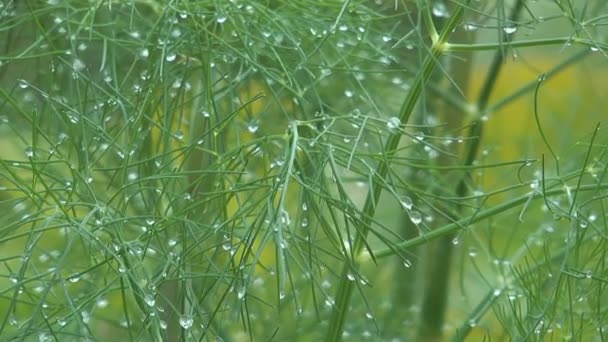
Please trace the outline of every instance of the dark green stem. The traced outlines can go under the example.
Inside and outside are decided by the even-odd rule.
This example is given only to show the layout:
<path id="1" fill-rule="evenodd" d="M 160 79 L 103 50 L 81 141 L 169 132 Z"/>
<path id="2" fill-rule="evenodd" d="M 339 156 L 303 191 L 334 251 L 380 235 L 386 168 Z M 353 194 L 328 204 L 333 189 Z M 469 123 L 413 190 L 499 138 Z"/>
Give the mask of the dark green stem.
<path id="1" fill-rule="evenodd" d="M 384 149 L 387 155 L 374 172 L 372 185 L 365 202 L 363 210 L 363 219 L 353 245 L 350 258 L 345 261 L 342 269 L 340 281 L 335 300 L 335 304 L 325 341 L 339 341 L 342 336 L 343 327 L 354 284 L 348 278 L 348 273 L 358 269 L 357 257 L 361 252 L 365 243 L 380 195 L 383 189 L 383 181 L 388 173 L 391 161 L 402 136 L 398 131 L 389 136 Z M 421 71 L 416 78 L 403 104 L 399 116 L 401 123 L 406 124 L 409 120 L 413 110 L 419 99 L 425 85 L 436 66 L 439 58 L 444 52 L 448 38 L 461 20 L 465 4 L 457 8 L 454 14 L 441 32 L 439 38 L 433 43 L 430 54 L 425 60 Z"/>

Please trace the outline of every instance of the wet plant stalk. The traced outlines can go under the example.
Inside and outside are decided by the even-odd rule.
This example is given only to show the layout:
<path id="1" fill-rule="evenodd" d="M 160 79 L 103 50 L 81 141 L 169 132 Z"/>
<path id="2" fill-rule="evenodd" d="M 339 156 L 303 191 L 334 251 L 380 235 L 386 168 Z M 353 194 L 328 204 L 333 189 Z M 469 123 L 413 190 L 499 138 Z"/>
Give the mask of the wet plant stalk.
<path id="1" fill-rule="evenodd" d="M 421 338 L 428 340 L 435 340 L 440 337 L 446 311 L 448 298 L 450 262 L 453 251 L 453 234 L 447 234 L 437 241 L 433 249 L 428 281 L 422 307 Z M 471 125 L 469 136 L 471 142 L 465 156 L 465 166 L 472 166 L 477 156 L 483 131 L 483 122 L 481 118 L 486 110 L 490 96 L 493 90 L 503 63 L 508 45 L 503 49 L 496 51 L 486 79 L 477 102 L 477 116 Z M 471 178 L 471 171 L 467 171 L 458 184 L 456 190 L 457 197 L 466 197 L 468 193 L 467 181 Z M 524 0 L 517 0 L 508 19 L 508 25 L 517 21 L 524 4 Z M 502 31 L 502 42 L 508 44 L 512 39 L 512 35 Z M 457 209 L 462 213 L 462 205 Z"/>
<path id="2" fill-rule="evenodd" d="M 435 340 L 440 338 L 446 312 L 449 287 L 450 262 L 453 254 L 453 233 L 444 236 L 434 244 L 432 254 L 427 284 L 422 306 L 420 337 L 425 340 Z M 472 124 L 469 136 L 471 144 L 466 152 L 465 166 L 472 166 L 474 161 L 477 157 L 483 131 L 483 122 L 481 118 L 487 107 L 489 99 L 503 64 L 508 44 L 503 49 L 496 51 L 486 79 L 477 102 L 478 115 Z M 467 182 L 471 177 L 471 171 L 467 171 L 457 186 L 455 194 L 459 197 L 465 197 L 468 193 Z M 515 23 L 523 8 L 524 0 L 518 0 L 508 18 L 508 23 Z M 502 31 L 502 42 L 507 44 L 511 42 L 513 36 Z M 468 79 L 468 75 L 462 75 L 463 80 L 455 80 L 465 83 Z M 458 113 L 447 113 L 449 117 L 454 117 Z M 469 62 L 465 72 L 471 71 Z M 458 210 L 462 213 L 462 206 Z"/>
<path id="3" fill-rule="evenodd" d="M 440 339 L 442 335 L 442 328 L 444 324 L 447 305 L 452 255 L 452 233 L 426 245 L 427 258 L 424 269 L 426 270 L 419 275 L 425 277 L 424 282 L 420 317 L 421 321 L 419 326 L 418 337 L 420 341 L 434 341 Z M 449 57 L 450 78 L 459 87 L 458 91 L 467 96 L 469 84 L 473 69 L 473 51 L 466 51 L 457 58 Z M 462 109 L 444 102 L 439 104 L 435 103 L 443 127 L 438 128 L 447 132 L 453 132 L 461 128 L 467 114 Z M 457 43 L 472 44 L 475 40 L 475 34 L 469 30 L 457 30 L 452 37 Z M 437 161 L 438 166 L 449 167 L 453 162 L 452 158 L 442 154 Z M 449 177 L 450 170 L 444 170 L 444 177 Z M 457 153 L 457 146 L 453 145 L 453 153 Z M 452 216 L 452 220 L 458 219 Z"/>
<path id="4" fill-rule="evenodd" d="M 335 299 L 335 305 L 331 317 L 325 341 L 338 341 L 342 338 L 343 327 L 354 284 L 348 278 L 348 274 L 359 267 L 357 257 L 361 252 L 365 243 L 382 189 L 383 180 L 386 176 L 390 166 L 389 164 L 401 139 L 401 135 L 398 131 L 390 135 L 384 149 L 388 157 L 380 162 L 374 173 L 372 187 L 368 194 L 364 205 L 362 222 L 354 241 L 349 259 L 345 260 L 341 273 L 341 277 Z M 431 52 L 424 61 L 422 69 L 416 78 L 402 106 L 399 117 L 401 123 L 406 124 L 410 119 L 412 112 L 420 97 L 424 86 L 429 79 L 445 49 L 447 41 L 453 31 L 460 22 L 466 3 L 458 7 L 451 18 L 432 45 Z"/>

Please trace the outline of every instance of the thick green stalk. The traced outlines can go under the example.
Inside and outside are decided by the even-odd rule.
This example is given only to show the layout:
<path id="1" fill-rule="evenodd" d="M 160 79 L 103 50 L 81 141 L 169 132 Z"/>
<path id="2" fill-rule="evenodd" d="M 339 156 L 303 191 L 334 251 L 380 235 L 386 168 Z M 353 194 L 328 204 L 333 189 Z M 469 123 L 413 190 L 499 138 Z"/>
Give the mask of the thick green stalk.
<path id="1" fill-rule="evenodd" d="M 442 334 L 442 328 L 444 324 L 449 294 L 449 283 L 452 266 L 452 244 L 453 236 L 447 235 L 425 246 L 427 253 L 423 276 L 425 276 L 423 297 L 421 305 L 420 322 L 417 338 L 421 341 L 434 341 L 440 339 Z M 449 70 L 451 79 L 458 87 L 457 91 L 467 97 L 470 80 L 473 74 L 473 51 L 466 51 L 455 58 L 450 56 Z M 442 126 L 435 135 L 440 136 L 446 132 L 454 132 L 460 129 L 467 115 L 467 110 L 445 102 L 438 105 L 436 111 L 440 116 Z M 475 39 L 474 31 L 466 30 L 457 30 L 451 38 L 458 43 L 474 43 Z M 454 159 L 446 154 L 442 154 L 436 162 L 439 166 L 448 167 L 454 163 Z M 458 154 L 458 146 L 452 145 L 452 153 Z M 449 171 L 445 170 L 442 178 L 449 177 Z M 451 221 L 457 219 L 453 217 Z"/>
<path id="2" fill-rule="evenodd" d="M 365 202 L 363 210 L 363 219 L 359 229 L 359 233 L 356 237 L 352 249 L 352 259 L 345 261 L 342 269 L 340 281 L 335 300 L 335 304 L 325 341 L 338 341 L 342 338 L 343 327 L 349 302 L 352 295 L 354 284 L 348 278 L 348 274 L 357 269 L 358 265 L 357 257 L 361 252 L 365 243 L 380 195 L 383 189 L 383 182 L 389 170 L 390 163 L 401 138 L 401 134 L 397 131 L 390 135 L 385 145 L 386 158 L 380 162 L 377 168 L 374 172 L 372 185 Z M 465 4 L 458 7 L 448 23 L 444 27 L 437 40 L 433 41 L 431 52 L 424 61 L 422 69 L 416 78 L 402 106 L 399 117 L 402 124 L 406 124 L 409 120 L 413 110 L 418 101 L 424 87 L 436 66 L 439 58 L 443 54 L 448 38 L 459 23 L 463 13 Z"/>

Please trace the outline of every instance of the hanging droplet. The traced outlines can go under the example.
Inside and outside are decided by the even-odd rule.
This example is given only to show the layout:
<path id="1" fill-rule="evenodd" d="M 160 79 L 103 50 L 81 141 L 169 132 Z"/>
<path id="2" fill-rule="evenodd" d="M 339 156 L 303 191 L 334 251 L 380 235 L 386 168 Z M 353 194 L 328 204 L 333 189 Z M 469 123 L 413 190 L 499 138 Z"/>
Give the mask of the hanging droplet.
<path id="1" fill-rule="evenodd" d="M 153 307 L 154 306 L 156 302 L 153 294 L 146 294 L 144 297 L 144 301 L 149 307 Z"/>
<path id="2" fill-rule="evenodd" d="M 166 55 L 165 60 L 168 62 L 172 62 L 176 60 L 177 56 L 177 54 L 175 53 L 168 53 L 170 54 Z"/>
<path id="3" fill-rule="evenodd" d="M 222 24 L 226 22 L 228 18 L 226 15 L 220 14 L 222 15 L 218 15 L 217 19 L 216 17 L 216 21 L 218 24 Z"/>
<path id="4" fill-rule="evenodd" d="M 237 290 L 237 298 L 240 300 L 244 299 L 246 294 L 246 288 L 243 286 Z"/>
<path id="5" fill-rule="evenodd" d="M 192 316 L 188 315 L 182 315 L 179 320 L 179 323 L 182 328 L 186 330 L 190 329 L 193 325 L 194 321 Z"/>
<path id="6" fill-rule="evenodd" d="M 409 216 L 412 223 L 416 225 L 419 225 L 422 221 L 422 217 L 419 211 L 414 210 L 412 211 L 411 211 Z"/>
<path id="7" fill-rule="evenodd" d="M 251 119 L 247 124 L 247 128 L 250 133 L 255 133 L 257 132 L 259 128 L 259 124 L 258 120 L 254 119 Z"/>
<path id="8" fill-rule="evenodd" d="M 505 26 L 504 28 L 503 26 L 503 31 L 507 34 L 512 34 L 516 32 L 517 31 L 517 27 L 515 26 Z"/>
<path id="9" fill-rule="evenodd" d="M 396 130 L 401 124 L 401 122 L 399 118 L 395 117 L 390 117 L 387 122 L 387 124 L 386 124 L 389 130 L 392 131 Z"/>
<path id="10" fill-rule="evenodd" d="M 25 149 L 25 154 L 27 158 L 33 158 L 34 156 L 34 151 L 32 147 L 33 146 L 27 146 Z"/>
<path id="11" fill-rule="evenodd" d="M 75 71 L 81 71 L 86 68 L 86 67 L 85 63 L 81 60 L 76 58 L 76 59 L 73 60 L 72 66 Z"/>
<path id="12" fill-rule="evenodd" d="M 442 18 L 446 18 L 450 16 L 447 6 L 443 3 L 441 2 L 437 2 L 433 5 L 432 10 L 432 14 L 436 17 Z"/>
<path id="13" fill-rule="evenodd" d="M 473 258 L 474 257 L 476 257 L 478 253 L 476 249 L 473 247 L 472 246 L 469 250 L 468 255 Z"/>
<path id="14" fill-rule="evenodd" d="M 409 196 L 405 196 L 401 199 L 400 203 L 403 208 L 407 210 L 411 210 L 413 206 L 413 202 L 411 198 Z"/>
<path id="15" fill-rule="evenodd" d="M 147 59 L 149 56 L 149 49 L 147 48 L 142 48 L 139 52 L 139 57 L 143 59 Z"/>

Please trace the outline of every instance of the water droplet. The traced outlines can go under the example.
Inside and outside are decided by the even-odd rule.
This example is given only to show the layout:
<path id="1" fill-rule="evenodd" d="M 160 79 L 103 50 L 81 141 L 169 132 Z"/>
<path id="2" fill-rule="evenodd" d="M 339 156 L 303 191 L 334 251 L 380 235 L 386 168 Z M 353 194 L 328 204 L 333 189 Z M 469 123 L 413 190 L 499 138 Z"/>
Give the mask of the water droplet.
<path id="1" fill-rule="evenodd" d="M 244 299 L 246 294 L 246 288 L 244 285 L 237 290 L 237 298 L 240 300 Z"/>
<path id="2" fill-rule="evenodd" d="M 139 54 L 138 54 L 140 58 L 145 59 L 149 57 L 149 49 L 147 48 L 142 48 L 141 50 L 140 48 Z"/>
<path id="3" fill-rule="evenodd" d="M 181 130 L 177 130 L 175 133 L 175 137 L 180 140 L 182 140 L 184 137 L 184 132 Z"/>
<path id="4" fill-rule="evenodd" d="M 372 318 L 373 320 L 373 314 L 371 312 L 367 312 L 366 314 L 365 312 L 365 316 L 366 318 L 371 320 Z"/>
<path id="5" fill-rule="evenodd" d="M 156 303 L 155 299 L 153 294 L 146 294 L 144 297 L 144 301 L 149 307 L 153 307 Z"/>
<path id="6" fill-rule="evenodd" d="M 279 217 L 280 222 L 285 225 L 290 225 L 291 222 L 289 214 L 286 210 L 281 210 Z"/>
<path id="7" fill-rule="evenodd" d="M 102 308 L 104 308 L 108 306 L 109 305 L 109 301 L 107 299 L 103 298 L 99 298 L 96 302 L 97 307 Z"/>
<path id="8" fill-rule="evenodd" d="M 401 199 L 400 203 L 403 208 L 407 210 L 411 210 L 413 206 L 413 202 L 411 198 L 409 196 L 405 196 Z"/>
<path id="9" fill-rule="evenodd" d="M 505 26 L 504 28 L 503 26 L 503 31 L 507 34 L 512 34 L 516 32 L 517 31 L 517 27 L 515 26 Z"/>
<path id="10" fill-rule="evenodd" d="M 27 146 L 25 149 L 25 154 L 27 158 L 33 158 L 34 156 L 34 151 L 32 147 L 31 146 Z"/>
<path id="11" fill-rule="evenodd" d="M 410 260 L 409 259 L 406 259 L 403 261 L 403 265 L 407 268 L 411 268 L 412 266 L 412 264 Z"/>
<path id="12" fill-rule="evenodd" d="M 176 60 L 177 56 L 177 54 L 175 53 L 168 53 L 170 54 L 166 55 L 165 60 L 168 62 L 172 62 Z"/>
<path id="13" fill-rule="evenodd" d="M 186 330 L 190 329 L 193 325 L 194 321 L 192 316 L 188 315 L 182 315 L 179 320 L 179 323 L 182 328 Z"/>
<path id="14" fill-rule="evenodd" d="M 228 18 L 226 15 L 220 14 L 222 15 L 218 15 L 217 19 L 216 17 L 216 21 L 218 24 L 222 24 L 226 22 Z"/>
<path id="15" fill-rule="evenodd" d="M 355 281 L 356 278 L 355 277 L 352 273 L 348 272 L 350 273 L 347 273 L 347 279 L 350 281 Z"/>
<path id="16" fill-rule="evenodd" d="M 288 247 L 289 245 L 288 244 L 285 240 L 281 240 L 279 246 L 280 244 L 280 248 L 283 249 L 289 248 Z"/>
<path id="17" fill-rule="evenodd" d="M 437 17 L 444 18 L 446 18 L 450 16 L 447 7 L 444 3 L 440 2 L 437 2 L 433 5 L 432 10 L 432 14 Z"/>
<path id="18" fill-rule="evenodd" d="M 457 236 L 452 239 L 452 243 L 453 245 L 457 245 L 460 244 L 460 238 L 461 237 Z"/>
<path id="19" fill-rule="evenodd" d="M 303 217 L 301 220 L 301 227 L 304 228 L 308 227 L 309 223 L 309 222 L 307 217 Z"/>
<path id="20" fill-rule="evenodd" d="M 85 63 L 82 60 L 78 59 L 74 59 L 72 64 L 72 68 L 76 71 L 81 71 L 85 69 L 86 67 Z"/>
<path id="21" fill-rule="evenodd" d="M 583 219 L 584 220 L 580 220 L 579 225 L 579 227 L 583 229 L 587 228 L 589 224 L 588 221 L 587 221 Z"/>
<path id="22" fill-rule="evenodd" d="M 395 117 L 390 117 L 387 122 L 387 124 L 386 124 L 389 130 L 392 131 L 396 130 L 401 124 L 401 122 L 399 118 Z"/>
<path id="23" fill-rule="evenodd" d="M 80 277 L 77 275 L 75 275 L 68 278 L 69 282 L 74 283 L 78 283 L 76 282 L 80 281 Z"/>
<path id="24" fill-rule="evenodd" d="M 201 113 L 204 118 L 209 118 L 210 116 L 210 112 L 206 110 L 202 110 L 202 112 Z"/>
<path id="25" fill-rule="evenodd" d="M 479 28 L 474 24 L 468 23 L 465 23 L 464 26 L 464 30 L 470 32 L 475 31 Z"/>
<path id="26" fill-rule="evenodd" d="M 29 85 L 28 82 L 22 79 L 21 78 L 18 82 L 18 86 L 22 89 L 24 89 L 28 88 Z"/>
<path id="27" fill-rule="evenodd" d="M 127 176 L 128 180 L 131 181 L 137 180 L 138 176 L 139 175 L 135 172 L 129 172 Z"/>
<path id="28" fill-rule="evenodd" d="M 418 225 L 422 222 L 422 217 L 419 211 L 414 210 L 412 211 L 411 211 L 409 215 L 410 219 L 413 224 Z"/>
<path id="29" fill-rule="evenodd" d="M 259 124 L 258 120 L 254 119 L 251 119 L 247 124 L 247 128 L 250 133 L 255 133 L 257 132 L 259 128 Z"/>
<path id="30" fill-rule="evenodd" d="M 476 248 L 472 247 L 469 250 L 468 255 L 471 257 L 476 257 L 478 253 Z"/>
<path id="31" fill-rule="evenodd" d="M 354 94 L 353 91 L 349 90 L 345 90 L 344 93 L 345 96 L 349 98 L 353 97 Z"/>
<path id="32" fill-rule="evenodd" d="M 493 295 L 496 297 L 500 296 L 502 294 L 502 290 L 500 289 L 496 289 L 493 291 Z"/>

